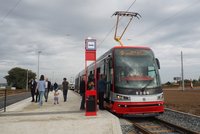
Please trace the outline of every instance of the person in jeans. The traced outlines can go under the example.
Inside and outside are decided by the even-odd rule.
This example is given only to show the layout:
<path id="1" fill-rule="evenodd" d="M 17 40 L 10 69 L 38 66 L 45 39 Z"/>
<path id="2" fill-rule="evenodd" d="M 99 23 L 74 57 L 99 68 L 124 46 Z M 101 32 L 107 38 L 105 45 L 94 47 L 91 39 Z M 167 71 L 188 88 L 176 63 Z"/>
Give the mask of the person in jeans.
<path id="1" fill-rule="evenodd" d="M 39 92 L 39 98 L 40 96 L 39 102 L 39 106 L 42 106 L 43 104 L 43 99 L 45 91 L 45 84 L 44 75 L 41 75 L 40 78 L 39 82 L 38 80 L 37 88 Z"/>

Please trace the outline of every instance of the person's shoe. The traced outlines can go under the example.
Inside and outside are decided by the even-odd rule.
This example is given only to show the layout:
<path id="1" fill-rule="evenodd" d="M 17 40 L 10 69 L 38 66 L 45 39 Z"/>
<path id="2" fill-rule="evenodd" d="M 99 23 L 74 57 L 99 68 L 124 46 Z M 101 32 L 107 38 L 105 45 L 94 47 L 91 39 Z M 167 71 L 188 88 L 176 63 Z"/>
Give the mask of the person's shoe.
<path id="1" fill-rule="evenodd" d="M 56 103 L 53 104 L 56 105 Z"/>
<path id="2" fill-rule="evenodd" d="M 47 100 L 44 101 L 47 102 Z"/>

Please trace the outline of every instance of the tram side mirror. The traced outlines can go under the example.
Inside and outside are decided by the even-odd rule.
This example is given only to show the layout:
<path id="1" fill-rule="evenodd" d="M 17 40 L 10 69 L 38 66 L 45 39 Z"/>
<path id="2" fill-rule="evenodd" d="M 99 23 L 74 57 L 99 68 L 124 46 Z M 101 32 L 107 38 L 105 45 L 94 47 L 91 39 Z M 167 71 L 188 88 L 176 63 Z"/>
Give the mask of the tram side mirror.
<path id="1" fill-rule="evenodd" d="M 111 55 L 108 55 L 107 60 L 109 61 L 113 60 L 112 59 Z"/>
<path id="2" fill-rule="evenodd" d="M 107 65 L 108 63 L 110 69 L 112 66 L 112 59 L 111 55 L 107 55 L 109 56 L 105 59 Z"/>
<path id="3" fill-rule="evenodd" d="M 109 54 L 108 57 L 105 59 L 104 59 L 106 62 L 108 64 L 110 60 L 111 56 Z"/>
<path id="4" fill-rule="evenodd" d="M 160 63 L 158 59 L 156 57 L 156 63 L 159 70 L 160 68 Z"/>

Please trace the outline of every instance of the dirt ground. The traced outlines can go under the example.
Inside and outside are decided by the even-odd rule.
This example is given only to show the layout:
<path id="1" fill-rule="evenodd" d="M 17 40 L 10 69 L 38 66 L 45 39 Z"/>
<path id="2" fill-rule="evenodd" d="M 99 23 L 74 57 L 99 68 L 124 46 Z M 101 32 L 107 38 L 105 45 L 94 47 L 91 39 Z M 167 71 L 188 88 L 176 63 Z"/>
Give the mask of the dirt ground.
<path id="1" fill-rule="evenodd" d="M 200 116 L 200 88 L 195 88 L 197 89 L 186 89 L 183 91 L 180 89 L 165 89 L 163 90 L 164 92 L 165 107 L 180 111 L 189 113 L 194 114 Z"/>

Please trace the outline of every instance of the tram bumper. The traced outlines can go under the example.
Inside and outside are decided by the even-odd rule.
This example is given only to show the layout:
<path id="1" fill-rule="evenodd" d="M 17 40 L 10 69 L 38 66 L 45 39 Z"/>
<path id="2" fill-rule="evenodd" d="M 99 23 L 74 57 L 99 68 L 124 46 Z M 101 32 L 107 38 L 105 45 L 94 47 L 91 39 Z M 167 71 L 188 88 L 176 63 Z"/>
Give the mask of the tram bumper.
<path id="1" fill-rule="evenodd" d="M 148 114 L 146 115 L 151 114 L 156 114 L 163 113 L 164 111 L 164 104 L 163 106 L 164 102 L 162 101 L 158 101 L 154 102 L 114 102 L 112 106 L 112 111 L 117 114 L 130 115 L 143 114 L 141 115 Z"/>

